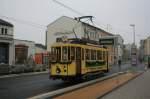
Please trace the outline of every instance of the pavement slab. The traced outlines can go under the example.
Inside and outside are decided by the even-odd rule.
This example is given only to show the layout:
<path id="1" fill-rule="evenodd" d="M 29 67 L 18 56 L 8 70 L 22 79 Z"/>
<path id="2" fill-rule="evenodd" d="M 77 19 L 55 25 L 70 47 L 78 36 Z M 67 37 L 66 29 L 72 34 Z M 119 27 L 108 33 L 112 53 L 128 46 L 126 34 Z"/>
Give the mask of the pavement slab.
<path id="1" fill-rule="evenodd" d="M 150 70 L 147 70 L 146 72 L 141 75 L 130 82 L 129 82 L 125 85 L 110 93 L 99 99 L 150 99 Z"/>
<path id="2" fill-rule="evenodd" d="M 122 74 L 112 78 L 105 80 L 101 82 L 99 82 L 95 84 L 88 86 L 84 88 L 79 89 L 65 94 L 55 97 L 53 98 L 56 99 L 95 99 L 100 96 L 110 91 L 118 86 L 119 86 L 131 79 L 139 74 L 140 73 L 124 73 L 126 74 Z"/>

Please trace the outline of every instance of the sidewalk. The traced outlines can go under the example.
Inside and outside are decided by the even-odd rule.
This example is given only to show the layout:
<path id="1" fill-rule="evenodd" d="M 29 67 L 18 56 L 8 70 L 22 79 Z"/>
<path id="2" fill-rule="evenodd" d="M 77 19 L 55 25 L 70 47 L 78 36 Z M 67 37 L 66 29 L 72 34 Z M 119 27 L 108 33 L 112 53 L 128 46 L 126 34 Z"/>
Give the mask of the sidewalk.
<path id="1" fill-rule="evenodd" d="M 150 70 L 148 70 L 140 76 L 133 80 L 129 82 L 123 86 L 113 91 L 105 96 L 99 99 L 150 99 Z"/>

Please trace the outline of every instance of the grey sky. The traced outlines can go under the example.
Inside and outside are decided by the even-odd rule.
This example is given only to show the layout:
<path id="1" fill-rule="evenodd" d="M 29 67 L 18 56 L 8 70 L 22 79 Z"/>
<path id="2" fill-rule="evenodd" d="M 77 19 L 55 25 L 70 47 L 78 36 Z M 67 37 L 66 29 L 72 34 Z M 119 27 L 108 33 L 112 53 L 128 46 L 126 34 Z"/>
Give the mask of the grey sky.
<path id="1" fill-rule="evenodd" d="M 110 32 L 122 35 L 125 41 L 125 43 L 132 43 L 133 41 L 133 33 L 132 28 L 128 25 L 132 23 L 136 25 L 136 44 L 138 44 L 140 39 L 147 38 L 150 33 L 150 4 L 150 0 L 81 0 L 57 0 L 71 7 L 84 14 L 85 15 L 91 15 L 95 16 L 95 20 L 96 24 L 100 26 L 101 28 L 106 30 L 107 23 L 108 25 L 109 23 L 111 27 Z M 2 17 L 2 15 L 10 17 L 14 17 L 14 18 L 37 23 L 46 26 L 53 21 L 63 15 L 71 17 L 73 17 L 80 16 L 59 5 L 55 3 L 51 0 L 0 0 L 0 18 L 4 19 L 14 24 L 15 28 L 14 27 L 15 38 L 21 39 L 32 40 L 39 43 L 45 43 L 45 33 L 46 27 L 40 28 L 31 26 L 31 25 L 24 24 Z"/>

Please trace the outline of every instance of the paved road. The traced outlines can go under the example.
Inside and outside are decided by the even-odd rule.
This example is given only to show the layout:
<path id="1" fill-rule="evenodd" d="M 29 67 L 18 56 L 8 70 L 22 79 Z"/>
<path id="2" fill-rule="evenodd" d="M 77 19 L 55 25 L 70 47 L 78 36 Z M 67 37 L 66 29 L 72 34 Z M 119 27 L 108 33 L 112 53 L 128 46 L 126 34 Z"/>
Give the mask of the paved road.
<path id="1" fill-rule="evenodd" d="M 150 70 L 147 70 L 145 73 L 133 80 L 129 82 L 123 86 L 116 90 L 110 93 L 102 98 L 100 99 L 150 99 Z"/>
<path id="2" fill-rule="evenodd" d="M 40 94 L 48 92 L 62 88 L 70 86 L 76 84 L 64 83 L 63 81 L 59 80 L 54 80 L 56 81 L 50 80 L 48 78 L 49 74 L 38 74 L 36 75 L 24 76 L 8 78 L 4 78 L 0 79 L 0 98 L 3 99 L 20 99 L 29 97 Z M 110 72 L 105 75 L 109 75 L 118 71 L 118 67 L 117 66 L 113 66 Z M 129 69 L 131 66 L 128 64 L 124 65 L 123 64 L 122 69 L 123 71 Z"/>

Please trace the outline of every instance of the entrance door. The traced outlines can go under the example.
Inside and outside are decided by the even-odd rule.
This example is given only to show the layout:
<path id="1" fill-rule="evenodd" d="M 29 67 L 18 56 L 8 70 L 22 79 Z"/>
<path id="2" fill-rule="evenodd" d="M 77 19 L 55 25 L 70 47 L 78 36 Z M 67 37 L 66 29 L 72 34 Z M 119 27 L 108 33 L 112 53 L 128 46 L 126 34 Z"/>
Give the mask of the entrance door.
<path id="1" fill-rule="evenodd" d="M 80 76 L 81 74 L 81 49 L 82 48 L 78 47 L 76 49 L 76 72 L 77 76 Z"/>
<path id="2" fill-rule="evenodd" d="M 0 65 L 1 63 L 8 64 L 9 58 L 9 48 L 8 44 L 2 43 L 0 43 Z"/>

